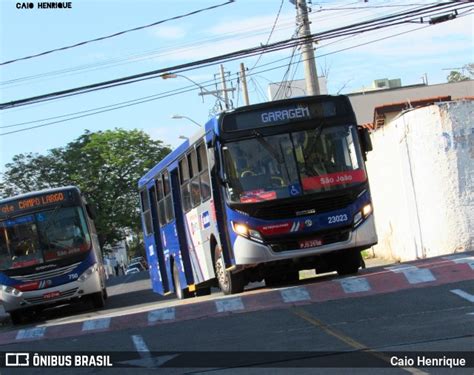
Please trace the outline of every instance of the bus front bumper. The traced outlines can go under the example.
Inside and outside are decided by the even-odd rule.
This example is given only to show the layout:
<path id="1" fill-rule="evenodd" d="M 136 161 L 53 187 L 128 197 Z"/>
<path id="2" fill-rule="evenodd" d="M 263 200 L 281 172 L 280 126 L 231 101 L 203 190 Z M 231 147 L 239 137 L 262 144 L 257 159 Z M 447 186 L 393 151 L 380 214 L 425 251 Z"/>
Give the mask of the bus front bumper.
<path id="1" fill-rule="evenodd" d="M 22 292 L 18 295 L 6 292 L 3 287 L 0 290 L 0 298 L 6 312 L 10 312 L 21 309 L 26 309 L 41 306 L 55 305 L 67 302 L 74 299 L 78 299 L 92 293 L 98 292 L 102 290 L 101 282 L 99 272 L 96 270 L 89 275 L 84 281 L 77 280 L 61 285 L 49 288 Z"/>
<path id="2" fill-rule="evenodd" d="M 350 232 L 349 237 L 346 241 L 333 243 L 326 245 L 301 249 L 300 248 L 277 252 L 271 250 L 270 246 L 250 240 L 244 237 L 238 236 L 234 244 L 234 256 L 236 265 L 253 265 L 280 260 L 299 258 L 323 254 L 346 249 L 355 248 L 368 248 L 377 243 L 377 238 L 375 228 L 374 215 L 370 215 L 365 221 L 356 228 Z"/>

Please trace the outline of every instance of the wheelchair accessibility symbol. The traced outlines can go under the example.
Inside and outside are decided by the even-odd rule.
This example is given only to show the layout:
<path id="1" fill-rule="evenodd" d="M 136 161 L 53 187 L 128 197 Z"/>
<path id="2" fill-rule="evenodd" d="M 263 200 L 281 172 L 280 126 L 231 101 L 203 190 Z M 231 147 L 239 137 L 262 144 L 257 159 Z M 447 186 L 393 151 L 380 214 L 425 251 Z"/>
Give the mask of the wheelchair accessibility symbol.
<path id="1" fill-rule="evenodd" d="M 300 184 L 294 184 L 289 186 L 289 193 L 292 197 L 293 196 L 301 195 L 301 189 L 299 185 Z"/>

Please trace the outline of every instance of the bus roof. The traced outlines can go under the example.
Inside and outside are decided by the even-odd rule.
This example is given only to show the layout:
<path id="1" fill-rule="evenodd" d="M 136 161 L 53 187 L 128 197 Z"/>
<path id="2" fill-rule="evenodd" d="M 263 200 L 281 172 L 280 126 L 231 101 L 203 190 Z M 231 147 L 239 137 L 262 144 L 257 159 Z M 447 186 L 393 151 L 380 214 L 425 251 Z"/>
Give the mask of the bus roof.
<path id="1" fill-rule="evenodd" d="M 206 135 L 206 142 L 211 138 L 213 133 L 217 131 L 217 117 L 213 117 L 205 124 L 204 128 L 200 129 L 192 135 L 181 144 L 172 151 L 164 158 L 157 164 L 148 171 L 144 176 L 139 179 L 138 186 L 140 190 L 144 185 L 145 185 L 159 173 L 165 169 L 180 158 L 192 145 L 196 143 L 203 138 L 204 135 Z"/>

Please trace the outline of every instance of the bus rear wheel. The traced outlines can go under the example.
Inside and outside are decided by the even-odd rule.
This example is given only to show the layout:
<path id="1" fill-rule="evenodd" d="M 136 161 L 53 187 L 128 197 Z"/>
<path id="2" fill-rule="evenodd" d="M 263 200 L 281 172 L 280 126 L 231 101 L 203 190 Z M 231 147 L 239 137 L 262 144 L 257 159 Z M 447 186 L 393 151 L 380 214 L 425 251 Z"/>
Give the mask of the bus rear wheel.
<path id="1" fill-rule="evenodd" d="M 180 279 L 179 276 L 179 271 L 175 263 L 173 265 L 173 279 L 175 292 L 178 299 L 184 299 L 189 298 L 192 296 L 188 289 L 188 288 L 183 289 L 181 285 Z"/>
<path id="2" fill-rule="evenodd" d="M 216 275 L 219 287 L 225 295 L 240 293 L 244 290 L 245 281 L 241 273 L 234 274 L 226 270 L 223 256 L 222 251 L 218 246 L 215 252 L 215 259 L 214 263 Z"/>

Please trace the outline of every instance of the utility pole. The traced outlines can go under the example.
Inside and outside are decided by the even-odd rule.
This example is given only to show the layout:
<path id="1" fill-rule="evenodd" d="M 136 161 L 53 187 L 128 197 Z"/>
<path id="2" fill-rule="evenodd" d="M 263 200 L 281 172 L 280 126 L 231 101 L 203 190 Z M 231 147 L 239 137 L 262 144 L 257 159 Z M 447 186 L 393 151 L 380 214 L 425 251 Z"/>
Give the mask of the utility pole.
<path id="1" fill-rule="evenodd" d="M 245 106 L 250 104 L 249 100 L 247 84 L 245 70 L 244 64 L 242 63 L 240 63 L 240 76 L 242 84 L 242 88 Z"/>
<path id="2" fill-rule="evenodd" d="M 224 67 L 221 63 L 220 68 L 220 72 L 222 84 L 222 88 L 220 89 L 212 90 L 207 90 L 199 93 L 200 96 L 211 95 L 217 97 L 220 101 L 224 102 L 225 108 L 226 110 L 230 108 L 230 105 L 228 96 L 228 92 L 232 92 L 236 90 L 235 88 L 231 87 L 232 88 L 227 88 L 226 80 L 225 75 Z M 216 75 L 214 75 L 214 78 L 216 78 Z M 222 93 L 223 97 L 221 95 Z"/>
<path id="3" fill-rule="evenodd" d="M 305 73 L 306 89 L 307 95 L 319 95 L 320 91 L 317 74 L 313 45 L 312 40 L 306 40 L 302 46 L 302 57 Z M 299 29 L 298 37 L 303 37 L 311 35 L 310 24 L 308 16 L 308 8 L 306 4 L 306 0 L 289 0 L 292 2 L 296 1 L 297 17 L 297 25 Z"/>
<path id="4" fill-rule="evenodd" d="M 223 64 L 220 65 L 220 69 L 222 84 L 222 89 L 224 96 L 225 108 L 226 110 L 229 109 L 229 103 L 227 91 L 225 75 L 224 68 Z"/>

